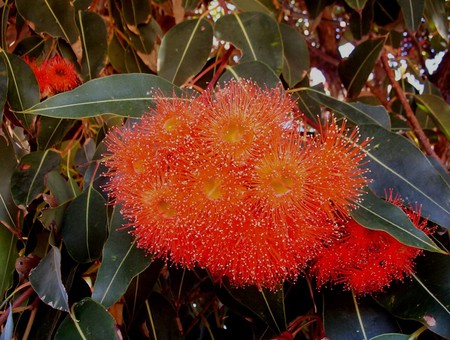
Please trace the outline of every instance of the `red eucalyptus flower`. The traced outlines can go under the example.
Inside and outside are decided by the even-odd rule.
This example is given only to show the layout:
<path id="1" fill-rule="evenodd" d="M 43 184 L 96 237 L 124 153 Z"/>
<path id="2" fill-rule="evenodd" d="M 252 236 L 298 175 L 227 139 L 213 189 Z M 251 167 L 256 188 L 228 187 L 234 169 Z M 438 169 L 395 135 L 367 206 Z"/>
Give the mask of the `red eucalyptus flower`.
<path id="1" fill-rule="evenodd" d="M 213 277 L 220 280 L 225 276 L 235 285 L 242 286 L 251 284 L 274 289 L 286 279 L 294 280 L 303 266 L 316 255 L 323 239 L 331 236 L 334 228 L 331 218 L 337 209 L 341 215 L 346 215 L 367 181 L 364 177 L 365 170 L 361 167 L 364 157 L 356 132 L 348 134 L 344 124 L 339 127 L 333 119 L 322 128 L 318 137 L 307 137 L 300 132 L 305 128 L 293 119 L 298 113 L 292 100 L 280 87 L 272 90 L 262 89 L 252 82 L 231 82 L 213 93 L 206 92 L 195 98 L 157 98 L 155 109 L 132 127 L 115 129 L 107 138 L 109 153 L 106 163 L 110 169 L 108 190 L 117 203 L 122 203 L 122 214 L 130 220 L 139 246 L 159 257 L 169 257 L 176 263 L 190 268 L 196 265 L 207 268 Z"/>
<path id="2" fill-rule="evenodd" d="M 381 291 L 390 285 L 392 281 L 401 281 L 412 273 L 414 268 L 414 259 L 423 252 L 420 249 L 408 246 L 401 243 L 384 231 L 370 230 L 360 225 L 352 219 L 342 225 L 341 235 L 325 248 L 318 256 L 313 267 L 313 272 L 317 278 L 319 285 L 323 285 L 329 282 L 336 284 L 343 284 L 345 289 L 352 290 L 357 294 L 368 294 Z M 411 210 L 404 207 L 403 202 L 399 197 L 392 197 L 392 192 L 388 201 L 402 208 L 416 227 L 423 230 L 427 224 L 427 220 L 420 217 L 420 209 Z"/>

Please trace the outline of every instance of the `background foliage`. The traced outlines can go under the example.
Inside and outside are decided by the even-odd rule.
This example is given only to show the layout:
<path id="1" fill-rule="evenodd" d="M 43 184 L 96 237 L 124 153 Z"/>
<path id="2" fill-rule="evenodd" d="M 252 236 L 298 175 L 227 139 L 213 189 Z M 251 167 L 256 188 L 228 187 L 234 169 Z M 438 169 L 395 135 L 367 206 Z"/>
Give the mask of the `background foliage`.
<path id="1" fill-rule="evenodd" d="M 317 339 L 325 335 L 332 339 L 365 339 L 450 338 L 450 260 L 448 253 L 450 218 L 449 156 L 450 114 L 448 31 L 449 4 L 443 0 L 332 0 L 318 1 L 236 0 L 232 1 L 158 0 L 2 0 L 1 5 L 0 96 L 2 126 L 0 140 L 0 313 L 1 338 L 113 339 L 118 338 L 200 339 L 241 338 Z M 249 78 L 271 87 L 282 81 L 311 123 L 332 111 L 360 128 L 361 136 L 373 138 L 368 156 L 372 180 L 367 198 L 353 216 L 363 225 L 387 231 L 403 242 L 426 250 L 410 280 L 393 284 L 385 293 L 357 298 L 339 288 L 316 290 L 308 275 L 274 293 L 253 288 L 239 289 L 213 283 L 205 270 L 186 271 L 151 258 L 135 247 L 132 237 L 123 228 L 119 208 L 107 204 L 108 198 L 104 192 L 103 139 L 107 130 L 128 118 L 138 118 L 152 106 L 151 90 L 156 88 L 168 94 L 205 89 L 232 78 Z M 71 91 L 41 98 L 36 78 L 24 58 L 45 60 L 56 54 L 74 63 L 83 84 Z M 404 216 L 393 216 L 382 199 L 388 187 L 401 194 L 409 204 L 422 204 L 422 214 L 439 227 L 433 237 L 411 236 Z"/>

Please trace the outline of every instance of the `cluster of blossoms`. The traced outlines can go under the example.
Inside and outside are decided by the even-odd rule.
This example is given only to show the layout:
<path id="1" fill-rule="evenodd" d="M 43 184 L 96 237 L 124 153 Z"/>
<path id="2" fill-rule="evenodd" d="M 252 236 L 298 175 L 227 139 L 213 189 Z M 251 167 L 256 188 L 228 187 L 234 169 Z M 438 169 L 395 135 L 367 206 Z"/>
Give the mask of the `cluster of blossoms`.
<path id="1" fill-rule="evenodd" d="M 349 212 L 367 184 L 364 154 L 365 141 L 357 144 L 359 136 L 356 130 L 349 132 L 343 124 L 339 126 L 333 118 L 320 128 L 315 136 L 307 136 L 293 100 L 280 88 L 262 89 L 252 82 L 231 81 L 215 92 L 206 92 L 194 98 L 166 98 L 161 95 L 156 101 L 156 107 L 137 124 L 115 129 L 107 136 L 108 153 L 106 163 L 110 170 L 109 194 L 122 206 L 122 213 L 130 222 L 139 247 L 187 268 L 198 266 L 207 268 L 214 278 L 221 280 L 225 277 L 236 286 L 252 285 L 275 289 L 285 280 L 294 280 L 303 268 L 323 252 L 325 246 L 335 239 L 339 221 L 348 219 Z M 329 273 L 320 278 L 320 283 L 329 278 Z"/>
<path id="2" fill-rule="evenodd" d="M 80 84 L 80 79 L 74 66 L 72 63 L 60 56 L 57 55 L 40 63 L 33 59 L 26 58 L 24 59 L 31 68 L 37 80 L 42 98 L 44 98 L 50 95 L 70 90 L 76 87 Z"/>

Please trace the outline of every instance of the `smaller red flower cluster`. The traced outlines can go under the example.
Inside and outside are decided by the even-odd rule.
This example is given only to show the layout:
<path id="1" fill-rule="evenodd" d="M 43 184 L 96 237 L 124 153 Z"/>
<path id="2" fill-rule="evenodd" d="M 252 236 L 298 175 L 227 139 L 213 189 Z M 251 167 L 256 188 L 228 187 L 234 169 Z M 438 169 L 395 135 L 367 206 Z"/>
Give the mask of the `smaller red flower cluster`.
<path id="1" fill-rule="evenodd" d="M 346 290 L 353 290 L 358 296 L 382 291 L 394 281 L 402 281 L 412 273 L 414 268 L 414 259 L 423 252 L 420 249 L 404 245 L 384 231 L 370 230 L 358 224 L 355 220 L 351 219 L 342 226 L 339 237 L 326 247 L 316 259 L 313 269 L 313 274 L 317 277 L 318 285 L 324 285 L 329 282 L 336 284 L 342 284 Z M 387 200 L 403 209 L 409 218 L 418 229 L 424 230 L 427 224 L 427 220 L 420 217 L 420 209 L 411 210 L 404 207 L 402 199 L 398 196 L 393 198 L 392 194 Z"/>
<path id="2" fill-rule="evenodd" d="M 24 59 L 33 71 L 38 82 L 41 95 L 43 97 L 70 90 L 74 88 L 80 84 L 80 79 L 74 66 L 72 63 L 60 56 L 54 56 L 53 58 L 46 60 L 39 65 L 35 59 L 24 58 Z"/>

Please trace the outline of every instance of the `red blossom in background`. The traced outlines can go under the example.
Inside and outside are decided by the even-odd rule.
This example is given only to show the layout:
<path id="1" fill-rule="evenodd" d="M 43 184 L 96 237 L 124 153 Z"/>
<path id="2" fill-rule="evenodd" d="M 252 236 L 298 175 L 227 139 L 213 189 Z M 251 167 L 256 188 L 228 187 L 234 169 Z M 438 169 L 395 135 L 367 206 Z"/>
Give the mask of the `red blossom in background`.
<path id="1" fill-rule="evenodd" d="M 156 108 L 139 123 L 129 128 L 116 129 L 107 137 L 109 153 L 107 163 L 111 178 L 108 190 L 117 203 L 122 203 L 122 212 L 130 221 L 139 246 L 160 257 L 170 257 L 174 262 L 190 268 L 196 265 L 207 268 L 215 279 L 226 277 L 236 286 L 254 285 L 274 289 L 287 279 L 295 280 L 303 266 L 319 252 L 324 240 L 334 233 L 334 216 L 336 212 L 345 216 L 367 182 L 364 176 L 362 147 L 357 144 L 358 133 L 347 133 L 345 125 L 339 126 L 333 120 L 322 127 L 319 136 L 307 137 L 301 133 L 303 125 L 292 118 L 298 115 L 293 100 L 280 88 L 265 91 L 252 82 L 231 82 L 214 93 L 206 92 L 196 98 L 158 98 Z"/>
<path id="2" fill-rule="evenodd" d="M 384 231 L 370 230 L 358 224 L 355 220 L 351 219 L 342 226 L 341 235 L 325 248 L 317 258 L 313 267 L 313 272 L 317 278 L 319 285 L 324 285 L 329 282 L 335 284 L 342 284 L 346 290 L 353 290 L 357 294 L 363 295 L 382 291 L 390 285 L 392 281 L 402 281 L 414 271 L 414 259 L 422 253 L 420 249 L 404 245 Z M 420 209 L 411 210 L 403 207 L 403 201 L 398 197 L 392 197 L 392 192 L 388 201 L 402 208 L 415 226 L 422 230 L 427 226 L 427 220 L 420 217 Z"/>

